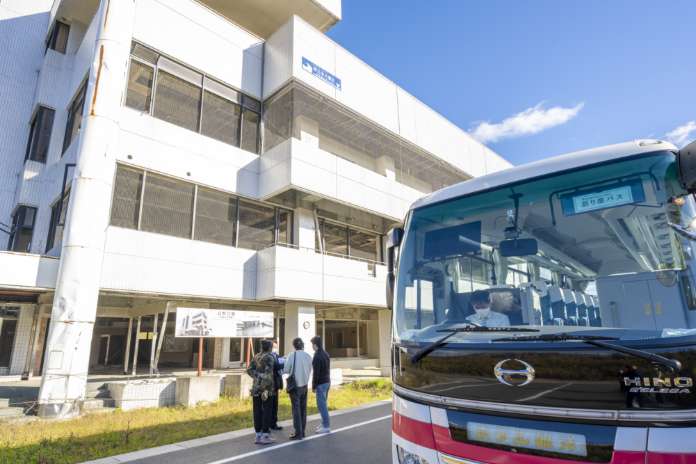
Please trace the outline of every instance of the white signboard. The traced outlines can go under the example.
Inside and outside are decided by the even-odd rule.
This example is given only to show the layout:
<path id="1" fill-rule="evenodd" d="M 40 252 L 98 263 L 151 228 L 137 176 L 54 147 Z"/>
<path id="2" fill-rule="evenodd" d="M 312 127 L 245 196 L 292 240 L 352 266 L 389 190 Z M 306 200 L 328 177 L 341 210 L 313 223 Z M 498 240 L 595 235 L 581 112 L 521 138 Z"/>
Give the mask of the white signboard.
<path id="1" fill-rule="evenodd" d="M 206 337 L 213 338 L 217 337 L 224 338 L 243 337 L 266 338 L 272 338 L 274 334 L 274 314 L 270 312 L 261 312 L 234 310 L 225 310 L 177 307 L 175 337 Z"/>

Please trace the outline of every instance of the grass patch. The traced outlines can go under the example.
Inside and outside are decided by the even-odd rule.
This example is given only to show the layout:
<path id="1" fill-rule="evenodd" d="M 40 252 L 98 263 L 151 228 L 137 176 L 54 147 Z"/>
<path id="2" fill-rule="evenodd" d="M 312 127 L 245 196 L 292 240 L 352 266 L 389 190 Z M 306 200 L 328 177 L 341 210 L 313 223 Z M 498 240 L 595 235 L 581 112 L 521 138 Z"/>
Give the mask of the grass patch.
<path id="1" fill-rule="evenodd" d="M 27 462 L 43 464 L 75 463 L 235 430 L 252 427 L 251 401 L 223 398 L 216 403 L 192 408 L 174 407 L 143 409 L 126 412 L 118 410 L 112 413 L 90 414 L 74 419 L 62 421 L 39 420 L 16 424 L 3 424 L 0 436 L 0 463 L 12 463 Z M 391 398 L 392 385 L 388 379 L 353 382 L 340 388 L 333 388 L 329 395 L 329 409 L 334 410 L 350 408 L 374 401 Z M 289 419 L 291 415 L 290 401 L 286 393 L 281 393 L 279 407 L 279 420 Z M 314 394 L 310 393 L 308 401 L 308 414 L 317 413 Z"/>

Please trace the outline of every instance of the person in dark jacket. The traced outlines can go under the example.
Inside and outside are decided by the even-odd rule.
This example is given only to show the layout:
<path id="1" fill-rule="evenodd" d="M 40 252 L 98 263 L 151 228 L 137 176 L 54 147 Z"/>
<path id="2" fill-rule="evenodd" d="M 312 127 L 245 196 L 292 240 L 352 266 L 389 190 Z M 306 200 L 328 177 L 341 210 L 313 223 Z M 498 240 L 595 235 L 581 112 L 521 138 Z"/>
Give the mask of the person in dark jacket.
<path id="1" fill-rule="evenodd" d="M 313 373 L 312 384 L 312 388 L 316 395 L 316 399 L 317 407 L 320 413 L 322 421 L 321 425 L 316 429 L 316 433 L 330 433 L 330 419 L 328 409 L 328 394 L 330 387 L 330 358 L 328 353 L 324 350 L 322 340 L 320 336 L 316 336 L 310 339 L 315 352 L 312 363 Z"/>
<path id="2" fill-rule="evenodd" d="M 283 377 L 282 379 L 283 366 L 282 359 L 279 355 L 279 348 L 278 339 L 273 339 L 273 349 L 272 353 L 276 361 L 274 371 L 274 382 L 275 394 L 272 398 L 272 413 L 270 429 L 275 431 L 282 430 L 282 426 L 278 426 L 278 408 L 279 392 L 283 387 Z"/>
<path id="3" fill-rule="evenodd" d="M 271 418 L 272 410 L 272 398 L 276 393 L 274 382 L 274 372 L 276 361 L 271 351 L 273 343 L 269 340 L 262 340 L 261 345 L 262 351 L 256 354 L 253 358 L 247 371 L 248 375 L 253 379 L 251 394 L 253 401 L 253 412 L 254 426 L 256 433 L 256 444 L 264 445 L 273 443 L 270 433 Z"/>

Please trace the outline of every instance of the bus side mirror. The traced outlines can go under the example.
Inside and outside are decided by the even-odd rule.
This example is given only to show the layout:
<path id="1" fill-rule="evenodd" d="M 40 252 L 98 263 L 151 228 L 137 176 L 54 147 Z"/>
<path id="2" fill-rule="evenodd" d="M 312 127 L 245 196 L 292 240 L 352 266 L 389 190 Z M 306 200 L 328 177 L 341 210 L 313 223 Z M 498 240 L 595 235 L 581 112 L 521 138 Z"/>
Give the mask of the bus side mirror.
<path id="1" fill-rule="evenodd" d="M 392 228 L 387 234 L 387 271 L 386 294 L 386 300 L 388 309 L 393 309 L 395 281 L 395 260 L 396 250 L 401 244 L 403 238 L 404 232 L 403 228 Z"/>
<path id="2" fill-rule="evenodd" d="M 696 193 L 696 140 L 687 145 L 679 151 L 677 157 L 680 184 L 690 193 Z"/>

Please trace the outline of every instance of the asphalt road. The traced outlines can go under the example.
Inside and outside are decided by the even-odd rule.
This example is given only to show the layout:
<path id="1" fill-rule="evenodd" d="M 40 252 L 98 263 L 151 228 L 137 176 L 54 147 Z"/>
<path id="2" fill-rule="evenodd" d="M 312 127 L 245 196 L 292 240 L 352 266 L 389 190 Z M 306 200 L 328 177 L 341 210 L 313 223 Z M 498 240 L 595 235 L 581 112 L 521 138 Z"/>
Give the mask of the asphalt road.
<path id="1" fill-rule="evenodd" d="M 276 441 L 274 445 L 260 446 L 253 444 L 254 437 L 253 433 L 207 444 L 191 443 L 178 450 L 137 459 L 116 457 L 112 462 L 122 462 L 156 464 L 223 464 L 230 463 L 259 464 L 353 464 L 357 462 L 384 463 L 391 464 L 391 403 L 387 402 L 376 406 L 334 416 L 332 420 L 332 433 L 324 435 L 310 435 L 303 441 L 289 441 L 287 437 L 292 431 L 292 426 L 287 426 L 282 430 L 273 434 Z M 316 420 L 308 422 L 307 431 L 313 431 L 318 424 Z"/>

